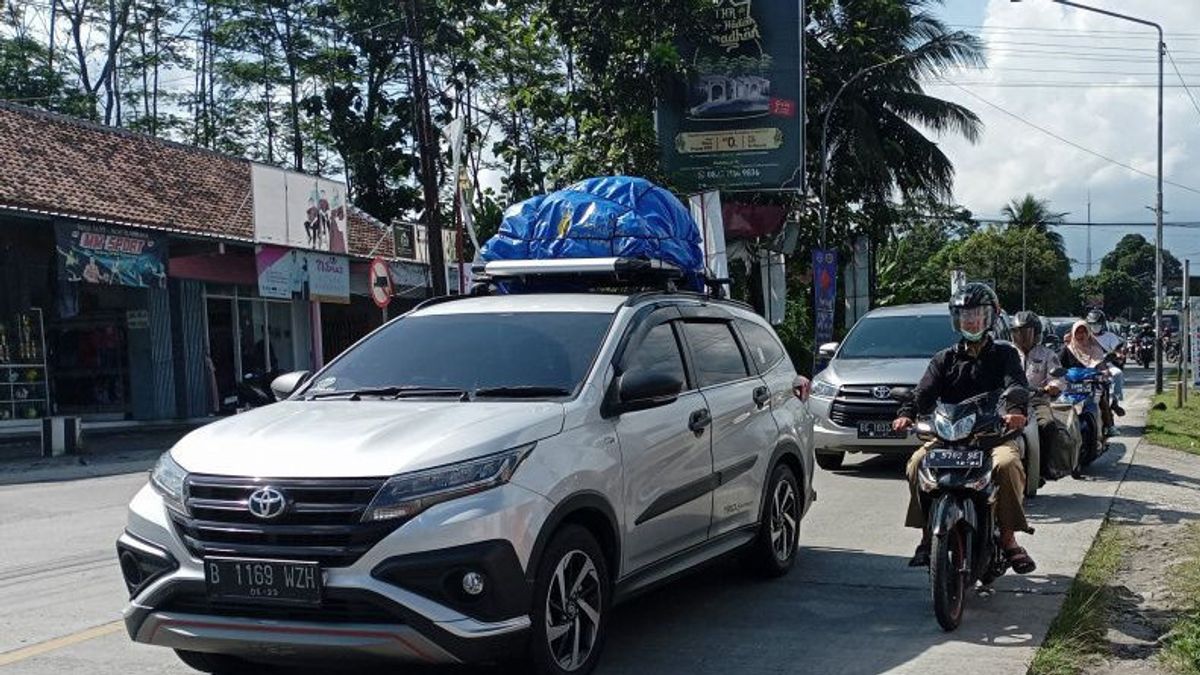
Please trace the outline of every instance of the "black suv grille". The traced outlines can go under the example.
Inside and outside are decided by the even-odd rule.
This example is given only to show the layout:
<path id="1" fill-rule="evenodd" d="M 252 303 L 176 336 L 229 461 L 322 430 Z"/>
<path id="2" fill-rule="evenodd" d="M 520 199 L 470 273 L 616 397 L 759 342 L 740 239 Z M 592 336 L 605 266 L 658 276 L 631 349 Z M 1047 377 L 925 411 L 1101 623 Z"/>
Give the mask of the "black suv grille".
<path id="1" fill-rule="evenodd" d="M 362 515 L 385 479 L 266 479 L 200 475 L 190 475 L 186 483 L 187 504 L 192 517 L 172 513 L 172 518 L 189 550 L 196 556 L 225 556 L 309 560 L 335 567 L 351 565 L 375 544 L 401 524 L 398 520 L 370 523 L 361 522 Z M 271 486 L 284 495 L 288 505 L 283 514 L 269 520 L 261 519 L 250 512 L 248 505 L 250 494 L 265 486 Z"/>
<path id="2" fill-rule="evenodd" d="M 359 597 L 348 598 L 324 597 L 320 607 L 288 606 L 275 606 L 259 604 L 213 601 L 202 592 L 183 592 L 173 596 L 156 609 L 160 611 L 228 617 L 289 621 L 306 621 L 326 623 L 377 623 L 396 624 L 403 623 L 402 619 L 391 613 L 384 604 Z"/>
<path id="3" fill-rule="evenodd" d="M 882 399 L 875 398 L 874 391 L 877 386 L 893 387 L 910 385 L 848 385 L 841 387 L 831 407 L 830 418 L 833 423 L 845 427 L 856 427 L 859 421 L 881 421 L 894 419 L 899 407 L 898 403 L 890 398 Z"/>

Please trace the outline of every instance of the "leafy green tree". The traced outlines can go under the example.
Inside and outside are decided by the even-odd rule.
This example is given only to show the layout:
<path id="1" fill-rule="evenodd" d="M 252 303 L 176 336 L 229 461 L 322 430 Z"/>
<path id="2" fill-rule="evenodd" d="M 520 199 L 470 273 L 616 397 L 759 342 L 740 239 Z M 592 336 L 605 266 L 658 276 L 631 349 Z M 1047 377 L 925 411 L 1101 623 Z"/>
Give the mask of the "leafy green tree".
<path id="1" fill-rule="evenodd" d="M 1044 235 L 1055 247 L 1059 251 L 1064 262 L 1068 262 L 1065 245 L 1062 235 L 1053 226 L 1062 223 L 1066 213 L 1059 213 L 1051 211 L 1049 199 L 1038 199 L 1031 194 L 1027 194 L 1022 198 L 1012 200 L 1002 208 L 1001 213 L 1007 219 L 1010 226 L 1022 229 L 1032 229 Z"/>
<path id="2" fill-rule="evenodd" d="M 969 279 L 986 281 L 993 284 L 1003 308 L 1011 312 L 1019 311 L 1022 307 L 1022 289 L 1024 284 L 1027 308 L 1048 315 L 1075 311 L 1075 300 L 1063 290 L 1071 288 L 1069 273 L 1062 266 L 1053 243 L 1043 233 L 1015 228 L 990 227 L 978 231 L 961 241 L 958 245 L 944 248 L 933 257 L 931 264 L 944 270 L 963 269 Z"/>
<path id="3" fill-rule="evenodd" d="M 48 66 L 48 52 L 42 45 L 30 37 L 18 36 L 11 38 L 0 38 L 0 99 L 15 101 L 26 105 L 93 119 L 96 110 L 88 97 L 68 83 L 66 76 Z"/>
<path id="4" fill-rule="evenodd" d="M 1087 276 L 1073 280 L 1073 286 L 1077 297 L 1084 303 L 1093 298 L 1102 300 L 1104 310 L 1109 317 L 1125 316 L 1135 321 L 1153 310 L 1153 296 L 1151 290 L 1123 271 L 1111 269 L 1102 269 L 1098 275 Z"/>
<path id="5" fill-rule="evenodd" d="M 1101 271 L 1111 271 L 1124 273 L 1147 289 L 1152 295 L 1155 281 L 1155 246 L 1139 234 L 1128 234 L 1119 241 L 1115 248 L 1101 259 Z M 1172 286 L 1172 280 L 1180 279 L 1182 275 L 1182 265 L 1178 259 L 1164 248 L 1162 259 L 1164 285 L 1168 287 Z"/>

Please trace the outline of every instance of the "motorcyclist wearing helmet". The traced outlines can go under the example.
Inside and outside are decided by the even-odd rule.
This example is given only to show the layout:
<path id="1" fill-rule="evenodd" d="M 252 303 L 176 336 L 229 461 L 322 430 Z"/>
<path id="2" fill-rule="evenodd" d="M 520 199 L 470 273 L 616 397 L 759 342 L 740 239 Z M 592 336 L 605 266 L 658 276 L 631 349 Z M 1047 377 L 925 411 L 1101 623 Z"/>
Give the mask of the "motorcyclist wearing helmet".
<path id="1" fill-rule="evenodd" d="M 916 416 L 931 414 L 938 401 L 957 403 L 974 396 L 1015 386 L 1029 387 L 1018 351 L 1010 345 L 995 342 L 989 333 L 1000 311 L 997 295 L 985 284 L 974 282 L 965 285 L 953 294 L 950 303 L 951 322 L 962 338 L 959 342 L 935 355 L 910 399 L 902 403 L 892 427 L 895 431 L 904 431 L 911 427 Z M 998 488 L 996 515 L 1001 534 L 1001 543 L 1007 558 L 1015 571 L 1025 575 L 1035 570 L 1036 564 L 1026 551 L 1016 543 L 1015 531 L 1033 532 L 1025 517 L 1022 504 L 1026 478 L 1021 458 L 1021 448 L 1014 440 L 992 448 L 993 474 Z M 906 471 L 910 487 L 910 497 L 905 526 L 924 530 L 922 539 L 909 563 L 912 567 L 929 566 L 931 534 L 927 528 L 926 504 L 918 487 L 918 470 L 932 443 L 916 450 L 908 462 Z M 1027 409 L 1023 403 L 1005 401 L 1004 423 L 1012 431 L 1023 429 L 1027 422 Z"/>
<path id="2" fill-rule="evenodd" d="M 1030 407 L 1038 425 L 1042 457 L 1051 457 L 1057 444 L 1071 441 L 1065 437 L 1067 431 L 1053 416 L 1049 403 L 1060 394 L 1066 385 L 1062 380 L 1050 374 L 1061 366 L 1058 355 L 1042 343 L 1043 323 L 1038 315 L 1030 311 L 1021 311 L 1016 314 L 1012 323 L 1012 339 L 1020 354 L 1029 385 L 1038 392 L 1031 400 Z"/>
<path id="3" fill-rule="evenodd" d="M 1096 340 L 1104 350 L 1106 354 L 1113 353 L 1118 353 L 1124 344 L 1124 340 L 1108 329 L 1108 323 L 1105 313 L 1099 309 L 1090 310 L 1086 318 L 1088 326 Z M 1111 411 L 1118 416 L 1124 416 L 1125 412 L 1119 403 L 1123 400 L 1124 380 L 1123 371 L 1119 364 L 1109 364 L 1108 370 L 1111 380 Z"/>

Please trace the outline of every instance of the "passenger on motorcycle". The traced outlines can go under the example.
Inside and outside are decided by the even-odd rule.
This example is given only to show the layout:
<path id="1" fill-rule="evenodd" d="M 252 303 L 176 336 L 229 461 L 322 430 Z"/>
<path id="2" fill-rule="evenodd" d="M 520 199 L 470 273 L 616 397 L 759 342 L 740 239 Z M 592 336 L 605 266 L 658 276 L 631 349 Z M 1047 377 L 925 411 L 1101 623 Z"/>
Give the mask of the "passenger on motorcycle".
<path id="1" fill-rule="evenodd" d="M 1108 372 L 1104 362 L 1106 352 L 1096 339 L 1085 321 L 1081 320 L 1075 323 L 1067 337 L 1065 345 L 1059 356 L 1064 368 L 1068 369 L 1077 367 L 1098 369 L 1104 372 Z M 1107 396 L 1103 396 L 1100 402 L 1102 421 L 1106 434 L 1111 435 L 1114 426 L 1113 413 L 1117 411 Z"/>
<path id="2" fill-rule="evenodd" d="M 1104 312 L 1098 309 L 1094 309 L 1087 314 L 1088 325 L 1096 340 L 1104 350 L 1106 354 L 1119 352 L 1125 344 L 1124 340 L 1113 332 L 1108 330 L 1107 320 Z M 1110 364 L 1107 369 L 1112 380 L 1112 411 L 1118 416 L 1124 416 L 1125 412 L 1119 403 L 1123 400 L 1124 380 L 1123 372 L 1124 360 L 1123 357 L 1118 364 Z"/>
<path id="3" fill-rule="evenodd" d="M 990 330 L 999 312 L 999 301 L 991 288 L 981 283 L 968 283 L 954 294 L 950 302 L 951 320 L 955 330 L 963 336 L 959 343 L 940 352 L 934 356 L 911 398 L 902 403 L 892 429 L 898 431 L 910 429 L 917 415 L 931 414 L 938 401 L 958 403 L 974 396 L 1015 386 L 1029 387 L 1018 351 L 1009 345 L 997 343 L 991 337 Z M 1023 450 L 1014 439 L 992 449 L 993 473 L 997 486 L 996 518 L 1001 532 L 1001 544 L 1013 569 L 1020 574 L 1028 574 L 1036 568 L 1034 560 L 1016 542 L 1015 531 L 1033 532 L 1025 517 L 1022 504 L 1026 478 L 1021 458 Z M 929 566 L 931 535 L 927 528 L 926 504 L 918 485 L 918 470 L 932 443 L 915 450 L 906 467 L 911 495 L 904 526 L 923 529 L 922 539 L 909 563 L 913 567 Z M 1027 422 L 1027 411 L 1024 405 L 1006 402 L 1005 424 L 1009 430 L 1023 429 Z"/>
<path id="4" fill-rule="evenodd" d="M 1015 315 L 1012 325 L 1013 342 L 1020 353 L 1026 377 L 1030 386 L 1036 392 L 1031 399 L 1031 408 L 1038 425 L 1042 458 L 1052 457 L 1057 444 L 1070 442 L 1066 430 L 1053 416 L 1050 404 L 1064 390 L 1065 384 L 1061 379 L 1052 377 L 1050 373 L 1061 366 L 1058 355 L 1042 343 L 1042 321 L 1033 311 L 1021 311 Z"/>

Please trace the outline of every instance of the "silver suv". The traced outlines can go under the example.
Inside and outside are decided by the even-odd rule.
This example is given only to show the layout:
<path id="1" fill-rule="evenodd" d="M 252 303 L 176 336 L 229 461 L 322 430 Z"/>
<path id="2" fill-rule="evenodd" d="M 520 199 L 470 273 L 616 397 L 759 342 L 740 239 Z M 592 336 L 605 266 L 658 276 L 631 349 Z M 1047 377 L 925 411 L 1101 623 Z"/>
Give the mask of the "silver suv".
<path id="1" fill-rule="evenodd" d="M 831 359 L 827 367 L 813 379 L 810 407 L 817 418 L 815 430 L 816 461 L 824 469 L 835 470 L 842 465 L 846 453 L 911 453 L 919 443 L 906 433 L 894 433 L 890 427 L 900 405 L 890 397 L 893 387 L 913 387 L 919 382 L 934 354 L 960 340 L 950 323 L 948 304 L 938 303 L 879 308 L 863 316 L 841 342 L 824 345 L 820 349 L 822 357 Z M 1000 314 L 992 334 L 1000 341 L 1010 340 L 1007 315 Z"/>
<path id="2" fill-rule="evenodd" d="M 772 577 L 787 573 L 796 559 L 800 522 L 813 500 L 812 422 L 792 364 L 770 325 L 743 305 L 687 293 L 529 294 L 432 301 L 372 333 L 313 376 L 285 376 L 275 384 L 291 392 L 287 399 L 191 432 L 159 460 L 147 485 L 133 498 L 117 550 L 131 599 L 123 615 L 130 637 L 139 642 L 173 648 L 186 664 L 207 672 L 254 671 L 254 663 L 359 658 L 444 663 L 500 661 L 519 654 L 538 673 L 586 673 L 596 665 L 614 603 L 719 555 L 740 551 L 757 570 Z"/>

